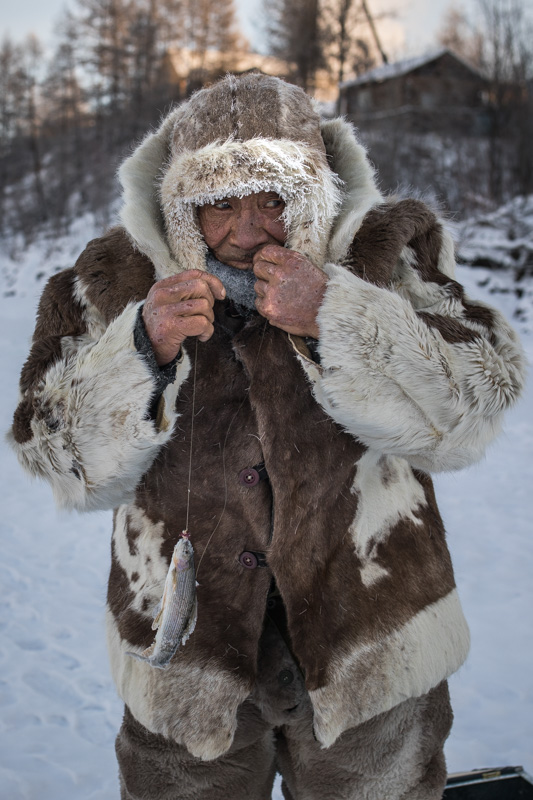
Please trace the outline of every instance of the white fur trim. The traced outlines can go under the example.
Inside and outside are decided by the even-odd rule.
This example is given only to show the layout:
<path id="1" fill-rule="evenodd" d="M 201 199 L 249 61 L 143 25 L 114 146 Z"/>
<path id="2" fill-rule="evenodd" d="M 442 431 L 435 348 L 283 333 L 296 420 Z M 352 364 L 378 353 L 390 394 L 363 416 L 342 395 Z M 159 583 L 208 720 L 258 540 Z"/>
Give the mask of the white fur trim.
<path id="1" fill-rule="evenodd" d="M 186 151 L 174 157 L 161 184 L 161 197 L 170 247 L 180 269 L 194 268 L 205 269 L 206 246 L 197 223 L 196 206 L 210 203 L 228 196 L 242 197 L 262 191 L 276 191 L 284 200 L 286 205 L 282 216 L 287 232 L 287 246 L 303 254 L 321 268 L 324 262 L 330 230 L 340 204 L 339 181 L 329 168 L 322 154 L 315 152 L 306 144 L 283 140 L 257 138 L 241 142 L 237 141 L 215 142 L 196 151 Z"/>
<path id="2" fill-rule="evenodd" d="M 331 167 L 344 183 L 343 203 L 333 228 L 328 248 L 328 259 L 336 264 L 342 260 L 353 241 L 355 235 L 368 211 L 384 199 L 375 183 L 375 172 L 368 159 L 365 148 L 357 139 L 353 126 L 342 118 L 322 121 L 321 130 Z"/>
<path id="3" fill-rule="evenodd" d="M 120 214 L 121 221 L 138 249 L 152 261 L 159 276 L 172 274 L 177 271 L 166 240 L 163 219 L 158 196 L 158 187 L 161 176 L 170 154 L 170 141 L 176 118 L 180 112 L 179 106 L 166 117 L 157 131 L 148 135 L 131 156 L 123 162 L 117 174 L 123 188 L 123 203 Z"/>
<path id="4" fill-rule="evenodd" d="M 167 671 L 159 670 L 126 654 L 132 648 L 120 636 L 114 617 L 108 609 L 106 617 L 107 639 L 111 671 L 118 693 L 138 721 L 153 733 L 162 735 L 186 747 L 192 755 L 203 760 L 213 760 L 223 755 L 232 744 L 237 724 L 237 712 L 239 705 L 250 695 L 250 687 L 241 679 L 217 667 L 214 663 L 198 664 L 180 660 L 180 650 L 173 658 Z M 192 645 L 192 640 L 185 647 Z"/>
<path id="5" fill-rule="evenodd" d="M 324 748 L 331 746 L 342 732 L 392 708 L 408 698 L 422 696 L 458 669 L 466 658 L 469 648 L 469 632 L 455 588 L 445 596 L 422 610 L 398 630 L 355 649 L 347 655 L 335 658 L 331 667 L 332 680 L 325 687 L 309 692 L 314 709 L 314 727 L 317 738 Z"/>
<path id="6" fill-rule="evenodd" d="M 414 466 L 428 471 L 458 469 L 479 459 L 500 428 L 503 410 L 517 399 L 524 380 L 524 357 L 516 335 L 501 316 L 494 312 L 498 323 L 493 346 L 485 339 L 454 344 L 446 343 L 439 332 L 425 325 L 408 301 L 391 291 L 368 283 L 335 265 L 326 265 L 330 280 L 318 317 L 320 332 L 319 348 L 323 370 L 320 380 L 314 380 L 314 396 L 331 417 L 370 448 L 382 453 L 404 457 Z"/>
<path id="7" fill-rule="evenodd" d="M 150 466 L 161 446 L 169 439 L 176 416 L 174 408 L 178 388 L 189 372 L 190 362 L 186 354 L 178 367 L 176 380 L 163 393 L 162 425 L 159 431 L 150 419 L 145 418 L 154 388 L 154 380 L 145 359 L 134 349 L 133 334 L 139 304 L 131 304 L 108 327 L 97 343 L 86 337 L 65 337 L 63 341 L 63 358 L 50 367 L 33 397 L 35 412 L 31 422 L 33 437 L 27 443 L 13 445 L 23 466 L 34 475 L 46 478 L 51 484 L 56 502 L 60 507 L 87 510 L 115 507 L 132 497 L 137 483 Z"/>

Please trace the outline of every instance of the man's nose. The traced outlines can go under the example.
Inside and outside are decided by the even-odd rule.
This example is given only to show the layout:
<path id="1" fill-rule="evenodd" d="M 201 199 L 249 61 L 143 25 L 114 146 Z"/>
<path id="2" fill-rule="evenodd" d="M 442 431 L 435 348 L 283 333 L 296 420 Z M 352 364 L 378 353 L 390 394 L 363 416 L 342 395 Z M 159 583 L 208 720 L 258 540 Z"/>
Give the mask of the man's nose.
<path id="1" fill-rule="evenodd" d="M 255 210 L 244 210 L 237 214 L 232 226 L 232 244 L 240 249 L 249 251 L 260 245 L 269 242 L 269 236 L 264 227 L 261 213 Z"/>

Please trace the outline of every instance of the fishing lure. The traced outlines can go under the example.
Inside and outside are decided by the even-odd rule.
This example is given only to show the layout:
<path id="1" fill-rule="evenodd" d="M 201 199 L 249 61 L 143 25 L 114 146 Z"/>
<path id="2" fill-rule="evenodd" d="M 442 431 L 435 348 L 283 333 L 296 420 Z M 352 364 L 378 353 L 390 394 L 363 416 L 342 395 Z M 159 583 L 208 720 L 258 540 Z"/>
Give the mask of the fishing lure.
<path id="1" fill-rule="evenodd" d="M 155 611 L 151 630 L 158 630 L 154 642 L 139 655 L 132 652 L 127 653 L 137 659 L 148 663 L 152 666 L 162 669 L 168 669 L 172 658 L 180 645 L 185 643 L 195 628 L 197 617 L 196 585 L 193 547 L 189 540 L 189 531 L 184 530 L 174 548 L 166 579 L 162 598 Z"/>

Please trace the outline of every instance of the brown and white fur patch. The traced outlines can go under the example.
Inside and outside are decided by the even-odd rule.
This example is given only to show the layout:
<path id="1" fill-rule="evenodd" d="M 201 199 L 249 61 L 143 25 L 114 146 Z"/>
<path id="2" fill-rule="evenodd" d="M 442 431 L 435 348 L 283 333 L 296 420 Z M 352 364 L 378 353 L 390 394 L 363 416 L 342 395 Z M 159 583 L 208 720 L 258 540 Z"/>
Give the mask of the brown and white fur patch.
<path id="1" fill-rule="evenodd" d="M 325 748 L 330 746 L 346 728 L 359 724 L 374 716 L 376 708 L 384 712 L 410 697 L 420 697 L 441 681 L 443 674 L 450 675 L 465 661 L 469 647 L 469 632 L 456 591 L 454 588 L 449 594 L 423 609 L 399 629 L 335 659 L 334 679 L 325 686 L 310 692 L 315 714 L 315 731 L 317 738 Z"/>
<path id="2" fill-rule="evenodd" d="M 322 373 L 314 388 L 315 396 L 331 417 L 376 452 L 407 458 L 411 465 L 426 471 L 461 468 L 479 459 L 488 443 L 500 429 L 502 409 L 517 398 L 522 382 L 523 358 L 514 333 L 503 319 L 497 318 L 496 349 L 481 337 L 469 341 L 447 342 L 438 331 L 425 324 L 408 301 L 388 289 L 373 285 L 337 265 L 328 265 L 329 284 L 318 316 Z"/>
<path id="3" fill-rule="evenodd" d="M 215 759 L 225 753 L 231 745 L 236 731 L 238 706 L 249 696 L 251 687 L 239 677 L 217 667 L 216 663 L 199 664 L 189 659 L 174 659 L 167 670 L 161 671 L 137 660 L 126 654 L 127 645 L 121 637 L 113 614 L 108 610 L 106 620 L 108 648 L 112 675 L 119 695 L 129 707 L 134 717 L 152 733 L 160 734 L 185 746 L 192 755 L 203 760 Z"/>
<path id="4" fill-rule="evenodd" d="M 407 462 L 401 458 L 380 455 L 369 449 L 358 461 L 356 474 L 351 491 L 358 496 L 357 513 L 348 531 L 352 536 L 356 553 L 361 562 L 361 578 L 365 586 L 371 586 L 384 576 L 388 575 L 388 571 L 379 565 L 376 560 L 378 546 L 385 541 L 396 523 L 402 519 L 409 519 L 417 526 L 422 526 L 422 521 L 416 513 L 419 507 L 427 505 L 424 489 L 414 476 Z"/>
<path id="5" fill-rule="evenodd" d="M 30 421 L 33 437 L 17 446 L 18 457 L 29 472 L 50 481 L 58 507 L 85 510 L 114 507 L 132 498 L 137 484 L 169 437 L 176 417 L 174 406 L 179 387 L 189 372 L 190 363 L 187 355 L 179 365 L 176 380 L 166 388 L 163 397 L 165 424 L 158 430 L 147 416 L 155 382 L 148 365 L 134 347 L 133 334 L 139 304 L 130 304 L 107 328 L 96 343 L 88 335 L 80 338 L 65 337 L 62 359 L 58 360 L 47 370 L 33 396 L 33 406 L 38 410 Z"/>

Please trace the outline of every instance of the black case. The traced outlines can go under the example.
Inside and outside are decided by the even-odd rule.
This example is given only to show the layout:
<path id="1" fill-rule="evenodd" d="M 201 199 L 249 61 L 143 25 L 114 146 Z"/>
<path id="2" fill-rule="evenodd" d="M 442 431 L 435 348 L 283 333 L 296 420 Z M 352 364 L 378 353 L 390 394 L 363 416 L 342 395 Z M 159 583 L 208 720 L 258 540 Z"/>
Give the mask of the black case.
<path id="1" fill-rule="evenodd" d="M 445 791 L 442 800 L 533 800 L 533 781 L 521 766 L 511 767 L 488 768 L 464 773 L 451 774 L 448 778 Z"/>

